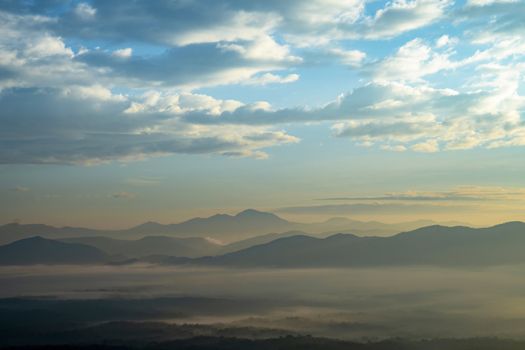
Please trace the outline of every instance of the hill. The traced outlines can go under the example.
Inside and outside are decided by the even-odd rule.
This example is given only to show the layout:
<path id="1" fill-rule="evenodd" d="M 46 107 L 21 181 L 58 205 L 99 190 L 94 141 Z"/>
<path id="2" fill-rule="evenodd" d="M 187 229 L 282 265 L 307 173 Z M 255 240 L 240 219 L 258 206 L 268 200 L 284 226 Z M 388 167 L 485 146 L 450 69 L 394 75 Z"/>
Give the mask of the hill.
<path id="1" fill-rule="evenodd" d="M 91 237 L 69 238 L 63 239 L 60 241 L 71 243 L 79 243 L 95 247 L 111 255 L 123 255 L 130 258 L 136 258 L 151 255 L 172 255 L 180 257 L 197 257 L 217 254 L 224 246 L 213 243 L 204 238 L 178 238 L 162 236 L 149 236 L 136 240 L 128 240 L 114 239 L 106 237 Z"/>
<path id="2" fill-rule="evenodd" d="M 192 260 L 192 263 L 211 265 L 256 266 L 281 267 L 376 266 L 425 265 L 454 266 L 470 266 L 521 263 L 525 262 L 523 251 L 525 244 L 525 222 L 510 222 L 492 227 L 478 229 L 461 226 L 449 227 L 434 225 L 388 237 L 360 237 L 350 234 L 336 234 L 323 239 L 302 235 L 281 238 L 267 243 L 215 257 L 209 257 Z"/>
<path id="3" fill-rule="evenodd" d="M 0 246 L 0 265 L 20 265 L 43 264 L 92 264 L 103 263 L 109 260 L 109 256 L 96 248 L 87 245 L 68 243 L 51 240 L 37 236 L 17 241 L 8 245 Z"/>

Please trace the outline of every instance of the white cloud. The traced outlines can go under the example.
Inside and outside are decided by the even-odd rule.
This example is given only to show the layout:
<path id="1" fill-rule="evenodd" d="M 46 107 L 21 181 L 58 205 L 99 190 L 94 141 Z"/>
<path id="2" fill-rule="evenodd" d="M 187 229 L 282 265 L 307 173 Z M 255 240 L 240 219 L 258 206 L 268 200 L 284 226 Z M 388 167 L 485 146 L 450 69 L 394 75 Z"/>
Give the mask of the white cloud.
<path id="1" fill-rule="evenodd" d="M 366 38 L 375 39 L 381 39 L 387 37 L 393 37 L 405 32 L 425 26 L 442 18 L 446 9 L 454 3 L 450 0 L 395 0 L 389 3 L 383 8 L 378 10 L 373 17 L 369 17 L 366 21 L 367 27 L 362 33 Z"/>
<path id="2" fill-rule="evenodd" d="M 227 22 L 221 22 L 207 26 L 205 25 L 199 28 L 193 28 L 190 30 L 184 31 L 174 36 L 174 42 L 178 45 L 187 45 L 199 43 L 231 42 L 240 40 L 249 41 L 255 40 L 262 36 L 264 36 L 272 30 L 281 20 L 280 15 L 273 13 L 249 12 L 241 10 L 233 13 Z"/>
<path id="3" fill-rule="evenodd" d="M 468 6 L 486 6 L 494 4 L 503 3 L 515 3 L 520 1 L 518 0 L 468 0 L 466 4 Z"/>
<path id="4" fill-rule="evenodd" d="M 246 81 L 241 83 L 248 85 L 257 85 L 278 84 L 282 84 L 291 83 L 299 80 L 300 76 L 297 74 L 291 74 L 284 76 L 282 76 L 270 73 L 266 73 L 261 75 L 253 77 Z"/>
<path id="5" fill-rule="evenodd" d="M 35 60 L 40 58 L 44 58 L 50 56 L 61 55 L 69 57 L 73 57 L 74 56 L 73 52 L 70 48 L 66 47 L 62 39 L 58 37 L 53 37 L 46 34 L 45 35 L 30 39 L 24 51 L 24 55 L 29 59 Z"/>
<path id="6" fill-rule="evenodd" d="M 439 145 L 437 141 L 432 139 L 425 142 L 416 144 L 411 147 L 414 151 L 427 153 L 431 153 L 438 152 L 439 150 Z"/>
<path id="7" fill-rule="evenodd" d="M 440 71 L 453 69 L 457 67 L 459 63 L 449 60 L 451 52 L 436 52 L 421 39 L 417 38 L 406 43 L 398 49 L 395 54 L 370 65 L 368 68 L 373 78 L 381 80 L 418 81 L 424 77 L 436 73 Z"/>
<path id="8" fill-rule="evenodd" d="M 97 12 L 97 10 L 89 4 L 85 3 L 80 3 L 75 7 L 74 11 L 75 13 L 80 19 L 85 20 L 90 20 L 94 18 Z"/>
<path id="9" fill-rule="evenodd" d="M 116 57 L 123 58 L 130 58 L 132 55 L 132 48 L 123 48 L 125 49 L 120 49 L 113 51 L 112 55 Z"/>
<path id="10" fill-rule="evenodd" d="M 71 86 L 64 88 L 62 92 L 65 96 L 69 96 L 80 99 L 85 99 L 105 101 L 125 101 L 127 100 L 125 96 L 118 94 L 114 94 L 107 88 L 100 85 L 94 85 L 90 86 Z"/>
<path id="11" fill-rule="evenodd" d="M 455 37 L 450 37 L 447 35 L 443 35 L 437 39 L 435 44 L 436 48 L 442 48 L 446 46 L 452 46 L 456 45 L 459 41 L 459 39 Z"/>
<path id="12" fill-rule="evenodd" d="M 343 50 L 339 48 L 335 48 L 330 50 L 333 55 L 339 57 L 342 64 L 347 65 L 351 67 L 360 67 L 362 63 L 366 57 L 366 53 L 359 50 Z"/>
<path id="13" fill-rule="evenodd" d="M 224 50 L 238 52 L 243 58 L 254 60 L 263 60 L 279 62 L 281 61 L 294 62 L 301 62 L 301 58 L 290 54 L 289 46 L 278 44 L 271 36 L 265 35 L 255 38 L 255 40 L 244 43 L 228 44 L 219 44 L 218 47 Z"/>

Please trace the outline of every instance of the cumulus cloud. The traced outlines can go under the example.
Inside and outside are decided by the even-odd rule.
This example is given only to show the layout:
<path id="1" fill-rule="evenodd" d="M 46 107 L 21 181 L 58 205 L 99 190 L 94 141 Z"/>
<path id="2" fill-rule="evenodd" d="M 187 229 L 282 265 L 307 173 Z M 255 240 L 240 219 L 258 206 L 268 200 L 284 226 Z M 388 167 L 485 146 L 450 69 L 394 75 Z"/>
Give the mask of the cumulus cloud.
<path id="1" fill-rule="evenodd" d="M 377 62 L 370 64 L 367 68 L 373 78 L 383 80 L 417 81 L 429 75 L 434 74 L 443 70 L 448 70 L 456 68 L 459 63 L 450 60 L 451 52 L 447 51 L 443 52 L 436 52 L 428 45 L 418 38 L 408 42 L 399 48 L 395 54 Z M 443 37 L 438 40 L 438 46 L 444 47 Z"/>
<path id="2" fill-rule="evenodd" d="M 331 0 L 242 2 L 236 1 L 133 1 L 111 2 L 97 0 L 64 4 L 59 12 L 53 2 L 12 2 L 0 4 L 0 120 L 0 163 L 95 163 L 116 160 L 129 160 L 180 153 L 203 153 L 266 158 L 264 148 L 299 141 L 282 129 L 283 125 L 329 121 L 334 137 L 349 138 L 358 145 L 377 146 L 382 150 L 430 152 L 525 145 L 525 127 L 522 117 L 525 106 L 522 90 L 524 71 L 525 40 L 523 36 L 524 2 L 495 0 L 472 0 L 454 9 L 450 0 L 399 0 L 371 5 L 364 0 L 340 1 Z M 356 70 L 362 79 L 350 90 L 322 106 L 275 108 L 267 100 L 247 103 L 231 98 L 218 99 L 195 91 L 207 87 L 232 84 L 258 86 L 272 84 L 292 84 L 300 79 L 298 68 L 321 62 L 340 65 Z M 380 58 L 353 46 L 355 41 L 388 39 L 436 23 L 452 13 L 467 29 L 459 38 L 440 31 L 427 38 L 406 38 L 387 55 Z M 436 75 L 454 74 L 459 70 L 466 70 L 450 88 L 446 79 L 435 83 Z M 72 43 L 89 43 L 95 41 L 102 47 L 76 47 Z M 467 53 L 459 54 L 464 40 L 471 46 Z"/>
<path id="3" fill-rule="evenodd" d="M 520 114 L 525 102 L 516 92 L 517 85 L 509 84 L 508 76 L 505 80 L 506 84 L 497 85 L 501 78 L 498 71 L 492 78 L 494 84 L 493 91 L 482 91 L 478 90 L 462 92 L 449 89 L 437 89 L 424 85 L 413 86 L 397 82 L 375 82 L 355 89 L 323 107 L 306 109 L 301 108 L 289 109 L 250 109 L 245 106 L 212 117 L 201 113 L 188 113 L 183 118 L 189 122 L 206 125 L 221 124 L 244 125 L 270 125 L 274 124 L 323 121 L 337 121 L 333 126 L 334 136 L 353 138 L 357 143 L 369 145 L 377 144 L 397 150 L 409 148 L 418 152 L 434 152 L 444 149 L 466 149 L 476 147 L 499 147 L 510 144 L 514 145 L 523 144 L 524 126 L 521 121 Z"/>
<path id="4" fill-rule="evenodd" d="M 183 104 L 173 108 L 207 111 L 211 116 L 218 103 L 227 106 L 229 102 L 216 101 L 198 109 L 196 105 L 206 99 L 197 95 L 192 102 L 192 96 L 182 96 L 158 98 L 160 104 L 133 114 L 125 113 L 132 102 L 121 98 L 108 98 L 104 96 L 95 103 L 92 99 L 86 99 L 83 95 L 65 94 L 59 89 L 5 89 L 0 95 L 0 108 L 3 112 L 0 116 L 0 121 L 4 126 L 0 132 L 0 163 L 97 164 L 116 160 L 121 161 L 133 161 L 155 156 L 160 156 L 180 153 L 191 154 L 218 154 L 264 158 L 265 154 L 262 149 L 276 145 L 297 142 L 298 139 L 281 130 L 274 130 L 268 127 L 247 126 L 243 127 L 194 125 L 182 122 L 179 115 L 167 109 L 168 101 Z"/>

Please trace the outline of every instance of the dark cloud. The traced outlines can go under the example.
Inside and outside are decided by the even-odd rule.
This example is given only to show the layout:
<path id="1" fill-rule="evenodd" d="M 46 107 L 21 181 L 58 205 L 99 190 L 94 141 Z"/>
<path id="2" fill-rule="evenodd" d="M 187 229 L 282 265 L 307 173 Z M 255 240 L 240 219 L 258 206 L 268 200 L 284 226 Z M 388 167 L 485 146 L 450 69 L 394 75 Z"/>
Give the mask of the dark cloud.
<path id="1" fill-rule="evenodd" d="M 182 47 L 172 48 L 159 55 L 145 57 L 141 56 L 133 56 L 126 59 L 116 57 L 110 53 L 98 50 L 89 52 L 76 56 L 75 60 L 87 64 L 92 67 L 105 68 L 111 70 L 106 76 L 121 80 L 131 86 L 141 87 L 145 84 L 151 86 L 181 86 L 185 85 L 196 87 L 219 84 L 240 82 L 261 71 L 267 71 L 286 68 L 287 62 L 265 59 L 247 59 L 238 52 L 222 49 L 215 44 L 198 44 Z"/>

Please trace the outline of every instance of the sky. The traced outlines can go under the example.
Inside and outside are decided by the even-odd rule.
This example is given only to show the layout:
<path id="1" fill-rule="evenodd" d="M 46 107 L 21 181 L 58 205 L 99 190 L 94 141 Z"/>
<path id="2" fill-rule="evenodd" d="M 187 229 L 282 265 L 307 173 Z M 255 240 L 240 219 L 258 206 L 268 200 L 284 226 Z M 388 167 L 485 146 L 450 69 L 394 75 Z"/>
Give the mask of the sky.
<path id="1" fill-rule="evenodd" d="M 357 219 L 396 222 L 419 219 L 454 220 L 480 225 L 525 218 L 525 0 L 357 0 L 267 1 L 215 0 L 144 1 L 2 0 L 0 6 L 0 223 L 13 222 L 110 228 L 128 227 L 149 220 L 170 223 L 216 213 L 234 213 L 249 207 L 272 211 L 286 218 L 306 222 L 341 216 Z"/>

